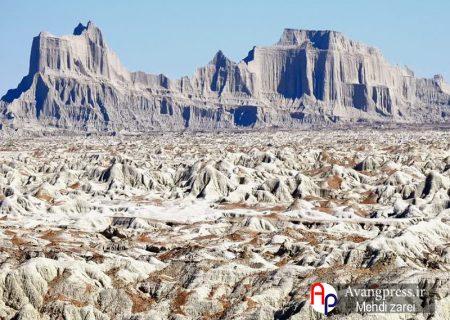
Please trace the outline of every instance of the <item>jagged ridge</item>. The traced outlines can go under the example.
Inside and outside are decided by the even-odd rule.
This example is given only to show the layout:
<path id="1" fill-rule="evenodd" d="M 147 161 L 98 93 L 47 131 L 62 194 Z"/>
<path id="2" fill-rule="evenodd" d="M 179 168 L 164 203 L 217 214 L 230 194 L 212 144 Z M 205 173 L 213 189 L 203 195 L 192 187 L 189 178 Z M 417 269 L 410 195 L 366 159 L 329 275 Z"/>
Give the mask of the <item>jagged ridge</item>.
<path id="1" fill-rule="evenodd" d="M 76 130 L 101 131 L 124 130 L 132 131 L 198 129 L 280 126 L 288 128 L 310 123 L 371 121 L 410 122 L 447 122 L 450 102 L 450 88 L 439 75 L 432 79 L 419 79 L 408 69 L 390 65 L 376 49 L 349 39 L 339 32 L 286 29 L 275 46 L 254 47 L 240 63 L 234 63 L 219 51 L 207 65 L 197 70 L 192 77 L 172 80 L 163 75 L 152 75 L 141 72 L 130 72 L 123 67 L 118 58 L 106 43 L 100 29 L 90 22 L 85 26 L 80 23 L 71 35 L 59 37 L 43 32 L 33 39 L 29 72 L 15 90 L 10 90 L 2 97 L 0 105 L 4 127 L 26 128 L 62 128 Z"/>

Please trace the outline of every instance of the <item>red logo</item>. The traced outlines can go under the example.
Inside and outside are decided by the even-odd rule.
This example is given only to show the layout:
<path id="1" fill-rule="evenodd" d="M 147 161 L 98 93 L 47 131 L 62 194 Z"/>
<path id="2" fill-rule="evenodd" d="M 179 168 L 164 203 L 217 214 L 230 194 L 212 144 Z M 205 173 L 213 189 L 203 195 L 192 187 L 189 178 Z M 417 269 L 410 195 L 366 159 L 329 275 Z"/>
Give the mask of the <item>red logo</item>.
<path id="1" fill-rule="evenodd" d="M 337 294 L 335 289 L 330 285 L 326 283 L 315 283 L 311 286 L 310 293 L 310 303 L 314 310 L 323 314 L 328 315 L 329 312 L 335 308 L 338 302 Z"/>

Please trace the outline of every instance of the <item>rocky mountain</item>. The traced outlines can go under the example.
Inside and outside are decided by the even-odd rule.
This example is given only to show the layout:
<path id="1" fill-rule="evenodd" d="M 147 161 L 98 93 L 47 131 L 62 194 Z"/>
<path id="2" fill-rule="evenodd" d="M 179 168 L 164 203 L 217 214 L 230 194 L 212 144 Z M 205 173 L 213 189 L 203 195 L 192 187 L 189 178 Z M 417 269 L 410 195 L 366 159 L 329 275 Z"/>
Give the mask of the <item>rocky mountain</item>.
<path id="1" fill-rule="evenodd" d="M 377 49 L 354 41 L 335 31 L 313 31 L 286 29 L 277 44 L 266 47 L 254 47 L 240 63 L 231 62 L 220 50 L 206 66 L 200 68 L 190 77 L 172 80 L 163 75 L 154 75 L 126 70 L 115 54 L 108 46 L 99 28 L 90 22 L 85 26 L 79 23 L 72 35 L 59 37 L 43 32 L 33 39 L 29 70 L 16 89 L 9 90 L 0 100 L 0 117 L 3 128 L 35 128 L 46 129 L 59 128 L 79 131 L 137 131 L 197 129 L 255 128 L 276 126 L 290 128 L 308 123 L 389 122 L 414 123 L 448 122 L 450 111 L 450 87 L 440 75 L 430 79 L 416 78 L 411 70 L 389 64 Z"/>

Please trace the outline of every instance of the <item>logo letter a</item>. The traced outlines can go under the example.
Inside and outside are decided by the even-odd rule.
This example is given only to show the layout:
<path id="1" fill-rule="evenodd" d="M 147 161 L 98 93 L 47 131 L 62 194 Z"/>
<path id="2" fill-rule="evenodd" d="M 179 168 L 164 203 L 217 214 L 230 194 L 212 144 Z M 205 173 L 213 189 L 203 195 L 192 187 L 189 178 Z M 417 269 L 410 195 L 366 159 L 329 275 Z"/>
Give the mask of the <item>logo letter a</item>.
<path id="1" fill-rule="evenodd" d="M 314 305 L 314 301 L 315 295 L 317 295 L 321 296 L 321 304 L 324 305 L 325 303 L 325 297 L 324 286 L 320 283 L 316 283 L 312 285 L 310 292 L 311 301 L 309 302 L 313 305 Z M 315 292 L 315 288 L 318 287 L 320 288 L 320 292 Z"/>

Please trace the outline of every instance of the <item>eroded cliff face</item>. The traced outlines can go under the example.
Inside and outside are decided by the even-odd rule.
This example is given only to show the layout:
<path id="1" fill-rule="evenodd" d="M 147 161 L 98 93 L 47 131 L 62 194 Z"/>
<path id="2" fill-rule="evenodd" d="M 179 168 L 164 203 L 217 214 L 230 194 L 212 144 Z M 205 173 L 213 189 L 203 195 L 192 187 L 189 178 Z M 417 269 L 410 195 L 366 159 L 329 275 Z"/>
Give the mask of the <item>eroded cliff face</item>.
<path id="1" fill-rule="evenodd" d="M 335 31 L 310 31 L 286 29 L 277 44 L 267 47 L 254 47 L 240 63 L 227 59 L 221 51 L 204 67 L 198 69 L 191 78 L 185 77 L 172 81 L 165 76 L 127 71 L 105 41 L 101 31 L 90 21 L 86 26 L 79 24 L 72 35 L 59 37 L 43 32 L 33 39 L 29 72 L 17 87 L 4 95 L 0 105 L 4 127 L 33 128 L 62 128 L 75 130 L 104 131 L 122 130 L 133 131 L 199 129 L 214 129 L 244 127 L 250 128 L 271 126 L 294 127 L 307 123 L 370 121 L 417 122 L 447 122 L 450 105 L 450 88 L 440 76 L 430 79 L 417 79 L 410 70 L 390 65 L 377 49 L 353 41 Z"/>

